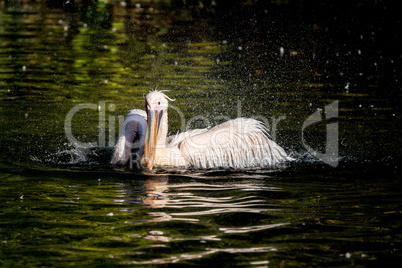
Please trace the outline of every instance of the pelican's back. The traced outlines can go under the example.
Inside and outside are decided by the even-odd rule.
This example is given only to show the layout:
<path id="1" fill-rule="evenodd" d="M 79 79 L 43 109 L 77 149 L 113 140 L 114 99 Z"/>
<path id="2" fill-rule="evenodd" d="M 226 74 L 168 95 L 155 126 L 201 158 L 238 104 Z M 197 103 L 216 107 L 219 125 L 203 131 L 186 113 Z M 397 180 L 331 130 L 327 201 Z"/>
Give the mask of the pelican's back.
<path id="1" fill-rule="evenodd" d="M 179 147 L 180 152 L 189 164 L 194 167 L 199 168 L 229 167 L 238 168 L 243 168 L 259 166 L 272 166 L 278 163 L 289 159 L 285 151 L 277 144 L 269 138 L 266 127 L 259 121 L 253 119 L 239 118 L 238 119 L 230 120 L 211 129 L 203 133 L 189 137 L 180 142 Z"/>

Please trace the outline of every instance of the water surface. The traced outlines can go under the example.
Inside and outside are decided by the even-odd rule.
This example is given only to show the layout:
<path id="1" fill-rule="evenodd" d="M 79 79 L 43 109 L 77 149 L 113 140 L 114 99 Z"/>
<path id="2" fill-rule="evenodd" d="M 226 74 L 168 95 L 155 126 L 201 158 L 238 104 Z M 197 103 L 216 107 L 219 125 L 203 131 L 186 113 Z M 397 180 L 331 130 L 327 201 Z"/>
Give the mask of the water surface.
<path id="1" fill-rule="evenodd" d="M 400 179 L 401 139 L 401 79 L 398 25 L 390 6 L 335 6 L 332 10 L 320 5 L 313 7 L 263 4 L 218 6 L 207 10 L 196 7 L 177 7 L 169 2 L 140 1 L 132 5 L 102 1 L 93 6 L 58 6 L 56 1 L 8 1 L 0 4 L 0 199 L 0 264 L 7 266 L 87 266 L 207 265 L 259 267 L 397 266 L 401 259 L 401 184 Z M 144 94 L 156 88 L 166 90 L 175 100 L 169 110 L 169 125 L 171 134 L 184 129 L 212 126 L 227 119 L 241 116 L 258 118 L 266 123 L 273 138 L 296 159 L 280 168 L 261 168 L 242 170 L 204 170 L 160 169 L 154 172 L 113 167 L 109 163 L 121 118 L 132 108 L 144 108 Z M 334 165 L 329 165 L 313 155 L 312 151 L 325 153 L 327 141 L 327 124 L 337 123 L 338 147 Z M 65 122 L 70 111 L 81 104 L 88 105 L 72 117 L 71 129 L 77 141 L 88 144 L 87 148 L 77 147 L 66 137 Z M 325 121 L 325 107 L 336 102 L 339 108 L 338 117 Z M 308 117 L 322 110 L 322 122 L 302 128 Z"/>

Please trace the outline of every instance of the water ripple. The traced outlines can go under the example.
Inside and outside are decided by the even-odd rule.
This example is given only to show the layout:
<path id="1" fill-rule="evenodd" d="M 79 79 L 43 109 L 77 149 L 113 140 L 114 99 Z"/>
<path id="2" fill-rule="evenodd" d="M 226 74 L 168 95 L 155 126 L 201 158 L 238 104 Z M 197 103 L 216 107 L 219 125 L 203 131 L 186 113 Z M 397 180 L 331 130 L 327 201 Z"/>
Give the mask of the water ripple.
<path id="1" fill-rule="evenodd" d="M 223 233 L 231 234 L 246 233 L 263 230 L 274 228 L 290 224 L 291 223 L 279 223 L 277 224 L 272 224 L 256 226 L 251 226 L 235 228 L 219 228 L 219 230 L 225 232 Z"/>
<path id="2" fill-rule="evenodd" d="M 251 247 L 249 248 L 230 248 L 222 249 L 212 248 L 208 248 L 203 252 L 192 254 L 182 254 L 165 258 L 154 259 L 149 261 L 138 261 L 124 262 L 124 264 L 129 265 L 133 265 L 133 264 L 137 265 L 152 264 L 162 264 L 177 263 L 184 260 L 188 260 L 199 259 L 204 257 L 210 255 L 222 252 L 229 253 L 261 253 L 273 251 L 277 251 L 277 249 L 273 247 Z M 263 263 L 266 264 L 265 260 Z"/>

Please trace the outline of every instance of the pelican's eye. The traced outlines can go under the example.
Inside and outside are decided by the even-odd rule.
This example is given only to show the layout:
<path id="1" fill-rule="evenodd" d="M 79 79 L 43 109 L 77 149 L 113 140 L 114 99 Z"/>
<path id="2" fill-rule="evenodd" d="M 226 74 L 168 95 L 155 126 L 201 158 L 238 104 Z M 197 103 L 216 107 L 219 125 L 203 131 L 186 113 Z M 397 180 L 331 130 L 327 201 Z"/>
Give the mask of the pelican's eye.
<path id="1" fill-rule="evenodd" d="M 158 102 L 158 105 L 160 105 L 160 102 Z"/>

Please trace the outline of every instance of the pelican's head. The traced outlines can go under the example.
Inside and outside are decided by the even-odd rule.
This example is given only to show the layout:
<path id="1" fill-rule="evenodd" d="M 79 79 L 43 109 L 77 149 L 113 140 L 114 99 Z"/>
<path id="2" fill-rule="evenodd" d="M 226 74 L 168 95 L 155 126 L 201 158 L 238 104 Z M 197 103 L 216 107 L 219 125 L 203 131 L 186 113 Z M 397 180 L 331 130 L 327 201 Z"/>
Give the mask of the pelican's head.
<path id="1" fill-rule="evenodd" d="M 147 94 L 146 99 L 146 109 L 148 118 L 146 131 L 145 138 L 144 151 L 144 155 L 147 166 L 151 171 L 154 163 L 155 151 L 159 137 L 162 135 L 166 136 L 167 132 L 167 126 L 162 130 L 162 124 L 168 122 L 162 122 L 167 119 L 168 100 L 173 100 L 166 96 L 163 92 L 155 90 Z M 165 140 L 161 142 L 165 143 Z M 161 137 L 165 139 L 166 137 Z"/>

